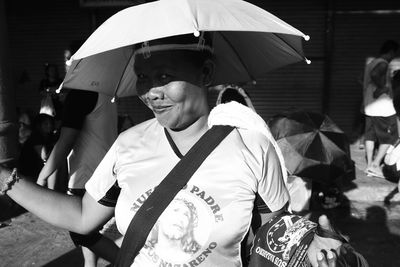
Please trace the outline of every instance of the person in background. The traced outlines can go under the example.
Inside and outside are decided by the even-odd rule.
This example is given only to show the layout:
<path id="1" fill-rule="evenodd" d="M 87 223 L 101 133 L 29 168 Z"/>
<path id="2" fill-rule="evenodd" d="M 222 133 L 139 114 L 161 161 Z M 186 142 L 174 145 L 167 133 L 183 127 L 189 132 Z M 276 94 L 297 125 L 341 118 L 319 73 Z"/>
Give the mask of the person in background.
<path id="1" fill-rule="evenodd" d="M 17 108 L 16 112 L 18 116 L 18 139 L 19 147 L 20 155 L 19 153 L 17 164 L 20 164 L 21 150 L 29 139 L 32 133 L 32 118 L 31 114 L 28 110 L 24 110 L 20 108 Z M 0 205 L 4 214 L 19 214 L 19 210 L 20 211 L 24 209 L 17 204 L 17 203 L 7 196 L 0 196 Z M 7 217 L 0 216 L 0 228 L 5 227 L 11 225 L 12 219 Z"/>
<path id="2" fill-rule="evenodd" d="M 39 114 L 34 118 L 33 125 L 33 129 L 32 133 L 28 139 L 21 147 L 21 151 L 18 163 L 19 168 L 21 173 L 29 177 L 36 178 L 39 174 L 41 170 L 46 162 L 51 152 L 56 141 L 55 130 L 54 118 L 52 116 L 45 114 Z M 55 190 L 55 175 L 52 175 L 49 179 L 48 187 Z"/>
<path id="3" fill-rule="evenodd" d="M 68 163 L 68 194 L 81 197 L 85 194 L 85 185 L 109 148 L 117 137 L 117 105 L 111 102 L 111 97 L 95 92 L 70 89 L 64 103 L 64 110 L 61 127 L 60 136 L 53 150 L 38 177 L 37 183 L 43 186 L 49 185 L 49 177 L 63 166 L 66 159 Z M 82 246 L 83 253 L 86 267 L 97 265 L 97 257 L 94 252 L 98 253 L 100 257 L 104 258 L 110 262 L 114 261 L 118 248 L 115 243 L 99 233 L 97 228 L 89 235 L 81 235 L 71 232 L 72 239 L 76 245 Z"/>
<path id="4" fill-rule="evenodd" d="M 243 88 L 236 86 L 232 85 L 228 85 L 223 89 L 220 92 L 218 96 L 216 104 L 219 105 L 217 104 L 227 103 L 231 101 L 235 101 L 241 104 L 250 108 L 254 111 L 255 111 L 255 109 L 252 103 L 251 99 L 249 95 Z"/>
<path id="5" fill-rule="evenodd" d="M 398 189 L 400 192 L 400 137 L 394 145 L 389 147 L 386 154 L 384 159 L 384 163 L 383 172 L 387 180 L 394 182 L 398 184 Z M 394 107 L 396 111 L 396 115 L 400 118 L 400 69 L 394 72 L 392 80 L 393 97 L 393 101 Z"/>
<path id="6" fill-rule="evenodd" d="M 53 64 L 45 63 L 45 76 L 40 82 L 39 91 L 42 96 L 41 103 L 41 108 L 40 113 L 45 113 L 54 117 L 57 121 L 61 119 L 62 109 L 62 102 L 59 97 L 61 96 L 57 92 L 62 82 L 62 78 L 60 77 L 57 65 Z"/>
<path id="7" fill-rule="evenodd" d="M 18 109 L 17 111 L 18 117 L 19 128 L 18 131 L 18 136 L 19 144 L 22 146 L 28 139 L 32 133 L 32 119 L 30 113 L 26 111 L 22 111 Z"/>
<path id="8" fill-rule="evenodd" d="M 388 66 L 391 60 L 395 57 L 399 47 L 398 43 L 389 39 L 382 45 L 379 57 L 376 58 L 366 66 L 364 74 L 364 87 L 363 92 L 364 100 L 363 104 L 366 117 L 365 140 L 365 146 L 367 162 L 367 166 L 366 171 L 367 175 L 383 178 L 381 164 L 386 152 L 390 145 L 394 144 L 398 137 L 398 130 L 395 110 L 393 106 L 392 95 L 392 90 L 390 84 Z M 378 149 L 374 157 L 375 144 L 379 144 Z"/>
<path id="9" fill-rule="evenodd" d="M 62 82 L 62 79 L 59 74 L 58 70 L 57 65 L 53 64 L 45 63 L 45 77 L 40 81 L 39 92 L 41 93 L 50 92 L 54 93 L 59 87 Z"/>

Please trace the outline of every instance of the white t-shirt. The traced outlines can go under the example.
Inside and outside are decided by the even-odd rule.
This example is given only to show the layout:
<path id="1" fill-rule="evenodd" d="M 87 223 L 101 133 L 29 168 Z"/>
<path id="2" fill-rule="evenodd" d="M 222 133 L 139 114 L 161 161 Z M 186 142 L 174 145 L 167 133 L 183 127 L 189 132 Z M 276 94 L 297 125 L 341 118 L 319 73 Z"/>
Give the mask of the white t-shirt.
<path id="1" fill-rule="evenodd" d="M 376 84 L 372 81 L 371 74 L 372 70 L 380 63 L 388 64 L 388 62 L 381 58 L 376 58 L 366 66 L 364 76 L 364 113 L 368 116 L 373 116 L 388 117 L 396 114 L 394 107 L 392 98 L 391 94 L 381 94 L 378 98 L 374 98 L 373 95 L 374 92 L 377 88 Z M 386 74 L 387 78 L 387 85 L 390 89 L 390 82 L 389 72 Z"/>
<path id="2" fill-rule="evenodd" d="M 207 158 L 192 177 L 185 188 L 181 190 L 161 216 L 151 232 L 144 247 L 136 258 L 132 266 L 148 267 L 153 266 L 241 266 L 240 244 L 249 229 L 256 191 L 260 195 L 271 211 L 279 210 L 289 201 L 289 196 L 283 180 L 280 162 L 275 150 L 266 136 L 255 130 L 234 129 Z M 176 164 L 180 158 L 168 140 L 164 130 L 154 118 L 122 133 L 110 149 L 86 186 L 87 192 L 96 200 L 107 205 L 112 205 L 111 193 L 115 188 L 116 181 L 121 189 L 116 205 L 115 216 L 118 229 L 123 235 L 137 210 L 154 189 Z"/>

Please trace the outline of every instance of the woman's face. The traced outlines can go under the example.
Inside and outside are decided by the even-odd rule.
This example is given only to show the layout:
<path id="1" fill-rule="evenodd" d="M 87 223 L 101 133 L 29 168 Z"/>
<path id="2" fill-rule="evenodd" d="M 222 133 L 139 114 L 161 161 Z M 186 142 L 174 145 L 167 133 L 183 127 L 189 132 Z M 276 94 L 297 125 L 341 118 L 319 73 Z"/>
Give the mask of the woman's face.
<path id="1" fill-rule="evenodd" d="M 175 130 L 181 130 L 186 128 L 192 124 L 202 116 L 208 114 L 207 90 L 204 86 L 206 78 L 202 67 L 194 64 L 185 59 L 185 54 L 181 51 L 165 51 L 161 52 L 153 52 L 150 57 L 146 59 L 141 55 L 136 56 L 135 61 L 135 71 L 138 78 L 136 88 L 139 96 L 152 111 L 159 122 L 163 126 Z"/>

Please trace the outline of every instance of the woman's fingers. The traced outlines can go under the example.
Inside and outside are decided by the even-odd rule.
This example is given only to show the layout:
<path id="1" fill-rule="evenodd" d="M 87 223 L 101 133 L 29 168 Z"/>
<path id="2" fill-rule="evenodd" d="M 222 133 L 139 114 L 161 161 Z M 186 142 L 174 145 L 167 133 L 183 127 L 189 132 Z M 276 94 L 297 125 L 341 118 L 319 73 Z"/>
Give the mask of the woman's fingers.
<path id="1" fill-rule="evenodd" d="M 336 263 L 337 259 L 336 254 L 335 255 L 332 251 L 328 251 L 327 254 L 326 258 L 327 257 L 328 266 L 331 267 L 336 267 Z"/>
<path id="2" fill-rule="evenodd" d="M 317 255 L 317 259 L 318 267 L 336 267 L 336 263 L 337 259 L 336 254 L 331 251 L 329 251 L 325 253 L 321 252 L 325 250 L 321 250 Z"/>
<path id="3" fill-rule="evenodd" d="M 329 267 L 326 259 L 324 254 L 321 251 L 317 253 L 317 259 L 318 267 Z"/>

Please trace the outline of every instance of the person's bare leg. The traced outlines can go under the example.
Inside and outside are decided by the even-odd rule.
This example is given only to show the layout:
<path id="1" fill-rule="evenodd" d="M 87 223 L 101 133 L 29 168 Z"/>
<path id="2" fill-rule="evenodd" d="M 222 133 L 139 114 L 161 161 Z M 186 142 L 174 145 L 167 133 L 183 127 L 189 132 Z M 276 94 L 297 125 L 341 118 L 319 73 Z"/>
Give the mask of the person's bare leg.
<path id="1" fill-rule="evenodd" d="M 375 144 L 375 142 L 371 140 L 365 140 L 365 146 L 367 162 L 367 166 L 366 170 L 368 170 L 369 167 L 371 167 L 373 160 L 373 155 Z"/>
<path id="2" fill-rule="evenodd" d="M 55 190 L 56 189 L 57 177 L 57 171 L 56 171 L 51 175 L 50 176 L 47 181 L 47 187 L 52 190 Z"/>
<path id="3" fill-rule="evenodd" d="M 390 144 L 382 144 L 380 145 L 379 146 L 378 151 L 371 165 L 375 168 L 376 167 L 380 167 L 381 163 L 383 159 L 386 154 L 387 151 L 390 146 Z"/>
<path id="4" fill-rule="evenodd" d="M 380 167 L 382 160 L 386 154 L 386 152 L 388 149 L 390 145 L 388 144 L 380 144 L 379 147 L 375 157 L 371 164 L 368 168 L 368 174 L 369 174 L 375 177 L 384 178 L 383 171 L 382 173 L 382 168 Z"/>
<path id="5" fill-rule="evenodd" d="M 95 253 L 94 253 L 89 249 L 86 247 L 81 246 L 84 260 L 84 267 L 95 267 L 97 266 L 97 262 L 98 258 Z"/>

